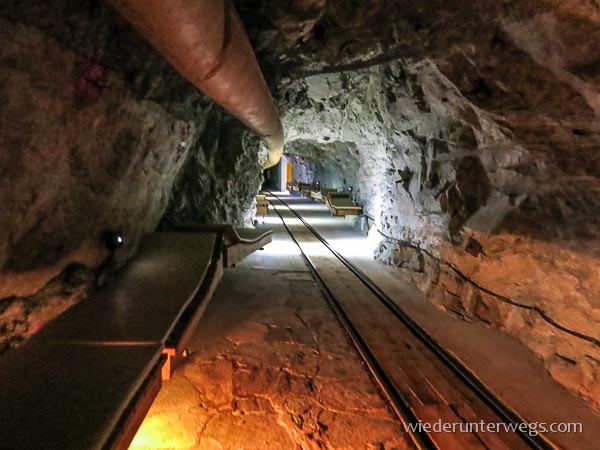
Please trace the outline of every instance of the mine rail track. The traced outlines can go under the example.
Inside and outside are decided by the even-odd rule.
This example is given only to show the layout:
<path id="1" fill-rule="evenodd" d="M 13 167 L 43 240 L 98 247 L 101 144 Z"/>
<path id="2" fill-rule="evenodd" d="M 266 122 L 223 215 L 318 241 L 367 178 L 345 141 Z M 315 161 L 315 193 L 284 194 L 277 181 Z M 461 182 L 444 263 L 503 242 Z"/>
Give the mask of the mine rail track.
<path id="1" fill-rule="evenodd" d="M 519 415 L 491 392 L 477 376 L 441 345 L 392 300 L 388 295 L 351 262 L 343 256 L 289 204 L 271 191 L 267 191 L 270 197 L 269 201 L 293 242 L 298 246 L 302 257 L 322 291 L 328 303 L 338 318 L 372 375 L 384 394 L 391 408 L 403 424 L 403 429 L 409 436 L 416 449 L 473 448 L 519 448 L 552 449 L 559 448 L 545 436 L 535 433 Z M 410 388 L 402 389 L 402 377 L 396 372 L 402 372 L 401 368 L 396 370 L 393 365 L 401 365 L 404 361 L 396 361 L 390 366 L 390 358 L 386 361 L 378 356 L 383 352 L 369 343 L 368 331 L 360 330 L 360 320 L 351 317 L 351 309 L 344 307 L 344 302 L 327 281 L 321 270 L 304 250 L 297 237 L 300 232 L 307 232 L 325 247 L 328 253 L 334 256 L 372 295 L 387 310 L 387 315 L 401 324 L 397 327 L 407 331 L 414 340 L 421 343 L 420 352 L 429 353 L 426 357 L 439 362 L 448 372 L 445 376 L 451 378 L 459 394 L 447 393 L 426 381 L 434 392 L 452 399 L 443 406 L 456 410 L 456 399 L 464 394 L 471 404 L 465 408 L 468 412 L 458 411 L 454 417 L 470 422 L 491 421 L 505 424 L 509 427 L 503 438 L 479 435 L 470 436 L 471 440 L 453 442 L 450 436 L 426 432 L 414 425 L 423 422 L 432 422 L 432 416 L 413 404 L 407 394 Z M 303 228 L 295 233 L 286 222 L 284 216 L 288 211 L 299 220 Z M 419 366 L 409 366 L 419 372 Z M 477 416 L 477 411 L 484 412 Z M 280 211 L 282 205 L 286 210 Z"/>

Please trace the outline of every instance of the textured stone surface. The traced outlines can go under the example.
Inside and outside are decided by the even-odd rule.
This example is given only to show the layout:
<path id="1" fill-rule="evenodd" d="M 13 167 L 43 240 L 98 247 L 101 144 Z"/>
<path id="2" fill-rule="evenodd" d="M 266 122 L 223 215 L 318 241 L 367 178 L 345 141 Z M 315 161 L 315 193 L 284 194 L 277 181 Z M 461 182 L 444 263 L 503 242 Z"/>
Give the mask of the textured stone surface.
<path id="1" fill-rule="evenodd" d="M 389 410 L 385 401 L 302 261 L 295 246 L 283 231 L 275 235 L 274 242 L 232 269 L 228 269 L 190 343 L 191 358 L 175 371 L 173 378 L 164 385 L 132 443 L 131 450 L 166 448 L 189 449 L 397 449 L 410 448 L 399 422 Z"/>
<path id="2" fill-rule="evenodd" d="M 417 245 L 455 266 L 463 276 L 421 252 L 386 239 L 376 251 L 381 261 L 425 273 L 421 280 L 432 302 L 463 320 L 478 320 L 515 335 L 534 350 L 554 377 L 598 407 L 600 400 L 600 358 L 598 345 L 559 330 L 557 325 L 597 340 L 600 322 L 597 286 L 600 239 L 595 222 L 600 213 L 598 100 L 597 49 L 589 44 L 600 31 L 600 12 L 594 2 L 430 2 L 426 6 L 407 1 L 369 2 L 368 13 L 347 0 L 328 2 L 317 25 L 294 40 L 278 40 L 289 68 L 280 85 L 280 101 L 291 142 L 287 151 L 300 156 L 320 183 L 340 186 L 339 179 L 355 176 L 356 195 L 384 234 Z M 540 310 L 554 325 L 535 312 L 506 303 L 505 299 Z M 323 175 L 322 166 L 333 167 L 335 175 Z M 287 27 L 278 27 L 277 34 L 287 34 Z M 357 149 L 353 152 L 340 151 L 340 147 Z M 501 296 L 489 295 L 477 285 Z M 307 15 L 297 12 L 300 21 Z"/>
<path id="3" fill-rule="evenodd" d="M 199 139 L 189 156 L 184 169 L 178 177 L 173 187 L 172 199 L 163 218 L 163 227 L 204 223 L 217 223 L 250 224 L 254 213 L 254 205 L 255 197 L 262 180 L 258 157 L 260 143 L 258 138 L 252 135 L 235 119 L 223 116 L 222 111 L 216 110 L 209 118 L 211 125 Z"/>
<path id="4" fill-rule="evenodd" d="M 10 342 L 18 342 L 18 334 L 28 335 L 34 328 L 37 314 L 29 310 L 42 301 L 39 296 L 52 290 L 53 282 L 68 265 L 75 263 L 97 269 L 107 254 L 99 237 L 107 230 L 122 230 L 126 245 L 117 252 L 116 264 L 122 264 L 135 252 L 141 235 L 156 229 L 166 211 L 175 211 L 189 220 L 205 222 L 246 222 L 260 179 L 255 143 L 244 137 L 245 131 L 188 82 L 177 75 L 147 43 L 104 2 L 48 1 L 3 2 L 0 8 L 0 100 L 0 205 L 0 307 L 2 319 L 12 323 L 16 297 L 20 306 L 31 299 L 23 314 L 18 314 L 21 326 L 5 335 Z M 45 310 L 48 320 L 63 308 Z M 176 223 L 168 212 L 164 225 Z M 70 301 L 81 298 L 78 293 Z"/>
<path id="5" fill-rule="evenodd" d="M 510 166 L 516 162 L 527 160 L 528 152 L 504 136 L 489 115 L 471 105 L 438 70 L 430 61 L 408 66 L 395 62 L 350 73 L 317 75 L 304 79 L 282 83 L 282 98 L 286 99 L 282 107 L 290 141 L 289 151 L 309 157 L 316 164 L 339 167 L 336 176 L 329 177 L 322 171 L 325 181 L 331 179 L 333 187 L 343 188 L 342 173 L 348 176 L 345 184 L 354 186 L 356 198 L 364 203 L 370 215 L 382 223 L 384 229 L 393 227 L 406 229 L 402 237 L 418 236 L 419 242 L 429 246 L 460 237 L 461 228 L 469 219 L 480 228 L 492 229 L 524 196 L 526 187 L 519 173 Z M 481 213 L 482 206 L 494 199 L 495 207 Z M 462 117 L 465 112 L 471 115 L 470 122 Z M 298 97 L 305 97 L 305 102 L 297 102 Z M 510 195 L 515 197 L 511 206 Z"/>
<path id="6" fill-rule="evenodd" d="M 8 349 L 17 345 L 42 328 L 47 321 L 61 313 L 86 296 L 95 275 L 90 269 L 80 264 L 74 263 L 67 266 L 58 276 L 51 280 L 33 296 L 23 297 L 14 296 L 4 299 L 0 303 L 0 355 Z"/>
<path id="7" fill-rule="evenodd" d="M 273 85 L 288 129 L 288 152 L 303 160 L 304 175 L 318 177 L 322 185 L 350 186 L 382 232 L 394 239 L 383 241 L 377 253 L 380 260 L 423 273 L 421 282 L 434 303 L 463 320 L 479 320 L 517 336 L 539 355 L 550 372 L 560 381 L 598 406 L 600 363 L 598 345 L 559 330 L 556 325 L 598 339 L 600 306 L 598 302 L 600 239 L 597 222 L 600 212 L 600 68 L 599 61 L 600 9 L 596 0 L 472 1 L 297 0 L 286 2 L 235 0 Z M 0 120 L 0 205 L 0 298 L 23 301 L 41 291 L 73 261 L 94 268 L 106 256 L 97 239 L 105 228 L 119 227 L 126 233 L 128 245 L 119 253 L 122 261 L 132 254 L 141 235 L 162 223 L 164 227 L 197 221 L 247 221 L 260 178 L 255 158 L 258 145 L 173 70 L 102 1 L 51 0 L 46 2 L 8 0 L 0 5 Z M 554 325 L 527 309 L 508 304 L 499 297 L 543 311 Z M 397 238 L 422 247 L 419 251 L 397 244 Z M 440 261 L 448 261 L 464 275 L 459 275 Z"/>

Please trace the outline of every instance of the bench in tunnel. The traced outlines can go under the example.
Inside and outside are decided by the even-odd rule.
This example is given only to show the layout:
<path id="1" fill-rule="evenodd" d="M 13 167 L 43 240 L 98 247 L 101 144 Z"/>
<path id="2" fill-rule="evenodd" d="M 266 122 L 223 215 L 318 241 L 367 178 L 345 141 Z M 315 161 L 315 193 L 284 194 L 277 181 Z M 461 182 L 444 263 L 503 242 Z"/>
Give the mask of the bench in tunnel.
<path id="1" fill-rule="evenodd" d="M 50 322 L 27 342 L 0 359 L 0 448 L 14 450 L 127 448 L 158 391 L 164 378 L 170 374 L 172 363 L 180 356 L 187 337 L 199 319 L 222 273 L 222 236 L 216 233 L 169 233 L 152 233 L 143 240 L 136 256 L 116 276 L 114 281 L 103 289 L 92 292 L 88 297 Z"/>
<path id="2" fill-rule="evenodd" d="M 208 224 L 210 225 L 189 226 L 177 228 L 181 231 L 190 232 L 217 233 L 223 236 L 223 255 L 225 267 L 232 267 L 254 252 L 262 248 L 272 241 L 273 230 L 269 229 L 259 229 L 239 227 L 235 227 L 229 224 Z"/>
<path id="3" fill-rule="evenodd" d="M 325 201 L 328 208 L 333 216 L 360 215 L 362 212 L 362 207 L 355 204 L 352 199 L 350 193 L 331 193 L 325 197 Z"/>

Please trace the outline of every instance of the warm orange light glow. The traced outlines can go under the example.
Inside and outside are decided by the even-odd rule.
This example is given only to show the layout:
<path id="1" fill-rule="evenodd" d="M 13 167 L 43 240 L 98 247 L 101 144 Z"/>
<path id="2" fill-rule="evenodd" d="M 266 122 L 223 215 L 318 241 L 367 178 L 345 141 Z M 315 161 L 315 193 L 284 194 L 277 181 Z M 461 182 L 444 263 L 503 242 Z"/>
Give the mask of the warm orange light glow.
<path id="1" fill-rule="evenodd" d="M 185 449 L 193 447 L 196 443 L 196 436 L 194 430 L 191 430 L 182 425 L 181 417 L 176 413 L 172 413 L 154 414 L 150 413 L 143 422 L 132 442 L 129 448 L 131 450 L 154 449 L 163 449 L 167 448 L 178 449 Z"/>

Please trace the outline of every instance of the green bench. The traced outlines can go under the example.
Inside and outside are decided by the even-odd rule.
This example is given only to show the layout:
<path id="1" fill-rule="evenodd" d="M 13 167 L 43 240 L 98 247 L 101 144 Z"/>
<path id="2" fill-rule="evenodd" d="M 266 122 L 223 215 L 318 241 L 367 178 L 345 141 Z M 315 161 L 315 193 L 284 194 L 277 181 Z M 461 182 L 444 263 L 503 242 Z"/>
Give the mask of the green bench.
<path id="1" fill-rule="evenodd" d="M 333 188 L 323 188 L 318 191 L 312 191 L 311 190 L 310 195 L 313 199 L 321 202 L 325 202 L 326 197 L 330 194 L 333 193 L 337 193 L 337 189 Z"/>
<path id="2" fill-rule="evenodd" d="M 262 248 L 272 241 L 273 230 L 269 229 L 255 229 L 251 228 L 235 227 L 229 224 L 210 224 L 206 225 L 185 226 L 177 228 L 178 230 L 188 232 L 200 232 L 217 233 L 223 236 L 223 259 L 225 267 L 232 267 L 252 253 Z"/>
<path id="3" fill-rule="evenodd" d="M 362 212 L 362 207 L 355 204 L 352 200 L 350 193 L 330 193 L 326 198 L 326 204 L 332 216 L 360 215 Z"/>
<path id="4" fill-rule="evenodd" d="M 222 273 L 224 237 L 218 233 L 167 233 L 152 233 L 141 244 L 138 253 L 107 287 L 97 291 L 49 323 L 26 343 L 0 359 L 0 448 L 14 450 L 45 450 L 127 448 L 157 393 L 164 378 L 168 378 L 175 362 L 182 357 L 186 341 L 199 319 Z"/>

